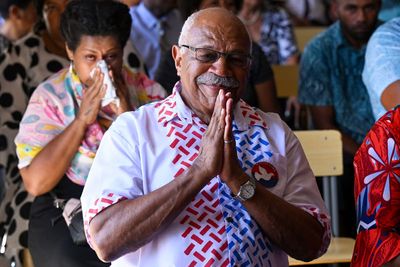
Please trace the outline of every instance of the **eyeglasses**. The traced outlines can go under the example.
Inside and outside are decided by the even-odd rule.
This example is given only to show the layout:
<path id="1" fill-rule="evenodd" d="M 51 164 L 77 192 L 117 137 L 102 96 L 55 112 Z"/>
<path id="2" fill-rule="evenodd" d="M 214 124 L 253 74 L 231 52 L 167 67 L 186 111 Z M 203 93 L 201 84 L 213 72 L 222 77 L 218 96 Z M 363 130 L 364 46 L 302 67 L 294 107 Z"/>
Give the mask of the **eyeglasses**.
<path id="1" fill-rule="evenodd" d="M 236 53 L 227 53 L 216 51 L 212 49 L 206 48 L 197 48 L 186 45 L 180 45 L 180 47 L 186 48 L 194 52 L 196 60 L 197 60 L 203 63 L 213 63 L 217 61 L 222 56 L 224 56 L 228 63 L 234 66 L 245 68 L 249 66 L 251 62 L 251 56 L 246 54 Z"/>

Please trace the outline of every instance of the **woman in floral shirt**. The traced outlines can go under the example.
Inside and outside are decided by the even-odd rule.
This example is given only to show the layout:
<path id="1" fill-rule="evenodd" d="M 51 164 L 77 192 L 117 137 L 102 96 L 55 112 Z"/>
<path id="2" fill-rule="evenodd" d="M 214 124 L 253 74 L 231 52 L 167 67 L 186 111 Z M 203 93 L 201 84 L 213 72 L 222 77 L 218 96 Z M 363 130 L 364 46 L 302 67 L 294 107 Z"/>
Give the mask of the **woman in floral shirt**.
<path id="1" fill-rule="evenodd" d="M 357 237 L 352 262 L 352 267 L 368 267 L 383 266 L 388 267 L 400 266 L 400 108 L 398 107 L 393 110 L 388 112 L 376 122 L 364 140 L 354 159 L 355 175 L 355 192 L 357 215 Z"/>
<path id="2" fill-rule="evenodd" d="M 116 1 L 86 0 L 72 0 L 68 4 L 61 18 L 61 30 L 66 43 L 68 57 L 71 61 L 69 68 L 64 69 L 40 84 L 33 94 L 20 125 L 20 129 L 15 141 L 19 160 L 19 168 L 27 190 L 36 197 L 32 205 L 29 227 L 29 246 L 35 265 L 41 267 L 62 266 L 87 267 L 104 265 L 88 245 L 80 246 L 73 243 L 65 222 L 61 217 L 62 210 L 54 206 L 54 195 L 60 199 L 80 198 L 90 168 L 104 133 L 115 118 L 124 111 L 133 110 L 150 101 L 162 99 L 166 94 L 162 87 L 148 79 L 144 74 L 131 72 L 128 68 L 123 67 L 123 49 L 129 37 L 131 24 L 131 20 L 128 7 Z M 115 87 L 117 98 L 109 104 L 101 101 L 109 88 L 103 85 L 104 75 L 96 65 L 101 59 L 106 62 Z"/>

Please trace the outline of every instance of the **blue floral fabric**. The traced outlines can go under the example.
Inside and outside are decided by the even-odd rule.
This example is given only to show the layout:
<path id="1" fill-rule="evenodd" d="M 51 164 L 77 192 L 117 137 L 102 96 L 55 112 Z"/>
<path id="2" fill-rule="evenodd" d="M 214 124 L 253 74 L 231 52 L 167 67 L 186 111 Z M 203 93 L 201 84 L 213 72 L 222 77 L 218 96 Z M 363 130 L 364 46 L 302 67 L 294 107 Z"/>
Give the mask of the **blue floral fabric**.
<path id="1" fill-rule="evenodd" d="M 341 33 L 340 24 L 336 22 L 324 32 L 319 35 L 308 44 L 301 59 L 300 75 L 299 101 L 304 104 L 314 106 L 333 106 L 335 113 L 335 120 L 338 127 L 342 132 L 350 136 L 359 144 L 361 144 L 365 136 L 373 124 L 374 119 L 370 102 L 367 90 L 362 81 L 362 73 L 366 48 L 365 46 L 360 49 L 356 49 L 350 45 Z"/>

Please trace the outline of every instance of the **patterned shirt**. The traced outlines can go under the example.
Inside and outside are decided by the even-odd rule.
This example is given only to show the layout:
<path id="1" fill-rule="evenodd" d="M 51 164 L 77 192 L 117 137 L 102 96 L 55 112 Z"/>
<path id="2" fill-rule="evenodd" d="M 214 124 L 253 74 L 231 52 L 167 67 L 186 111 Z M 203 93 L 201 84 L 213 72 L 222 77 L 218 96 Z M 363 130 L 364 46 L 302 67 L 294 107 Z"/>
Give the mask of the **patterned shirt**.
<path id="1" fill-rule="evenodd" d="M 208 127 L 184 103 L 180 96 L 179 82 L 172 95 L 160 102 L 144 106 L 136 111 L 121 115 L 105 135 L 91 170 L 81 198 L 86 230 L 91 219 L 104 209 L 124 199 L 134 199 L 147 194 L 165 185 L 189 168 L 198 155 L 202 136 Z M 239 201 L 233 199 L 230 190 L 218 176 L 213 178 L 175 220 L 159 235 L 150 242 L 136 251 L 123 256 L 113 262 L 112 266 L 269 266 L 275 267 L 288 266 L 287 254 L 265 237 L 261 229 Z M 295 136 L 276 114 L 267 114 L 252 108 L 241 100 L 235 107 L 233 129 L 237 147 L 238 157 L 245 172 L 284 200 L 303 209 L 317 218 L 325 229 L 324 241 L 320 253 L 325 251 L 330 239 L 330 222 L 313 175 L 300 144 Z"/>
<path id="2" fill-rule="evenodd" d="M 20 125 L 20 129 L 15 139 L 19 161 L 18 167 L 21 169 L 29 165 L 35 156 L 51 141 L 65 130 L 75 119 L 82 101 L 83 93 L 83 86 L 71 63 L 69 70 L 68 68 L 62 70 L 45 81 L 35 90 L 30 100 L 26 111 Z M 87 127 L 85 135 L 79 148 L 71 162 L 70 166 L 66 173 L 69 179 L 78 184 L 83 185 L 85 182 L 90 168 L 105 130 L 101 127 L 100 123 L 96 121 Z M 123 67 L 122 73 L 128 92 L 130 102 L 135 109 L 142 105 L 155 100 L 163 99 L 167 94 L 160 85 L 150 80 L 142 73 L 133 73 L 127 67 Z M 101 108 L 97 117 L 114 120 L 117 116 L 108 105 Z"/>
<path id="3" fill-rule="evenodd" d="M 363 80 L 368 91 L 375 118 L 377 121 L 386 111 L 381 102 L 381 97 L 384 90 L 392 83 L 400 79 L 400 18 L 396 18 L 378 28 L 371 37 L 368 43 L 366 52 L 364 69 L 362 75 Z"/>
<path id="4" fill-rule="evenodd" d="M 335 113 L 335 120 L 337 125 L 342 132 L 351 136 L 356 143 L 360 144 L 368 131 L 374 122 L 373 116 L 368 94 L 362 79 L 361 74 L 364 64 L 365 46 L 358 50 L 352 47 L 342 34 L 339 22 L 336 22 L 325 31 L 312 40 L 306 47 L 301 61 L 300 72 L 300 77 L 299 100 L 303 104 L 315 106 L 332 106 Z"/>
<path id="5" fill-rule="evenodd" d="M 400 129 L 400 107 L 388 112 L 381 118 L 376 123 L 368 134 L 363 143 L 357 152 L 354 159 L 355 175 L 355 193 L 357 213 L 357 237 L 352 262 L 352 267 L 370 267 L 381 266 L 396 257 L 400 255 Z"/>
<path id="6" fill-rule="evenodd" d="M 292 24 L 290 18 L 284 9 L 272 6 L 268 6 L 262 15 L 263 19 L 261 29 L 259 45 L 261 46 L 263 51 L 267 57 L 269 63 L 273 65 L 274 64 L 282 64 L 290 57 L 298 53 L 297 45 L 295 39 Z"/>

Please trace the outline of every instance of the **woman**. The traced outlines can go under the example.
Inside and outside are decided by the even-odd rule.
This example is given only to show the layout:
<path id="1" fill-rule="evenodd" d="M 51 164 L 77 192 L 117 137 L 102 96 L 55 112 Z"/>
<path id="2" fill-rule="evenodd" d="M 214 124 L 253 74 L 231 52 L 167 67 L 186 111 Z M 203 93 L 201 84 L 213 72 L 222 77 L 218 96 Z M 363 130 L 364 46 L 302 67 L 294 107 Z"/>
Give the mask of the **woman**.
<path id="1" fill-rule="evenodd" d="M 20 121 L 28 103 L 29 98 L 35 88 L 44 80 L 70 64 L 65 49 L 65 42 L 61 34 L 59 25 L 60 17 L 68 1 L 62 0 L 34 0 L 35 6 L 40 19 L 34 30 L 7 49 L 0 57 L 0 172 L 3 167 L 6 186 L 6 194 L 0 206 L 0 233 L 7 232 L 7 242 L 5 252 L 6 256 L 15 262 L 17 266 L 21 266 L 22 249 L 27 247 L 28 233 L 28 221 L 30 205 L 33 198 L 26 191 L 17 167 L 18 160 L 15 152 L 14 139 L 18 131 Z M 130 41 L 125 48 L 124 59 L 125 64 L 133 70 L 143 71 L 143 63 L 138 59 Z"/>
<path id="2" fill-rule="evenodd" d="M 247 27 L 254 42 L 257 42 L 262 48 L 270 64 L 297 64 L 299 59 L 299 52 L 296 43 L 291 22 L 289 17 L 285 10 L 271 4 L 265 4 L 265 0 L 244 0 L 242 8 L 239 13 L 239 16 Z"/>
<path id="3" fill-rule="evenodd" d="M 128 68 L 123 67 L 123 49 L 129 37 L 131 24 L 128 6 L 116 1 L 88 0 L 75 0 L 69 2 L 62 16 L 60 26 L 63 37 L 66 42 L 67 54 L 71 62 L 70 67 L 62 70 L 38 86 L 31 98 L 21 124 L 16 140 L 20 171 L 27 190 L 36 197 L 32 204 L 29 228 L 29 247 L 36 267 L 65 266 L 103 266 L 89 246 L 78 246 L 73 243 L 64 219 L 60 218 L 62 211 L 54 206 L 53 194 L 62 199 L 80 198 L 84 183 L 104 132 L 113 120 L 122 112 L 134 109 L 150 101 L 163 98 L 166 94 L 162 87 L 148 79 L 144 74 L 131 72 Z M 96 65 L 101 60 L 106 60 L 119 100 L 103 107 L 101 102 L 107 88 L 103 84 L 104 76 Z"/>
<path id="4" fill-rule="evenodd" d="M 0 27 L 0 51 L 3 51 L 8 48 L 10 43 L 18 40 L 25 35 L 31 31 L 37 20 L 36 10 L 34 5 L 33 0 L 5 0 L 0 2 L 0 15 L 4 18 L 4 22 Z"/>
<path id="5" fill-rule="evenodd" d="M 34 88 L 43 80 L 68 65 L 65 52 L 65 46 L 54 45 L 60 42 L 57 28 L 52 27 L 61 13 L 55 11 L 64 9 L 65 4 L 63 0 L 42 0 L 33 2 L 41 7 L 36 12 L 44 21 L 46 26 L 40 27 L 40 31 L 33 31 L 15 43 L 8 44 L 8 49 L 4 50 L 0 57 L 0 137 L 2 148 L 0 152 L 0 168 L 4 168 L 6 191 L 5 197 L 0 206 L 0 219 L 1 233 L 6 232 L 6 241 L 5 256 L 18 267 L 23 265 L 22 253 L 23 249 L 28 247 L 28 221 L 31 202 L 33 198 L 26 191 L 17 167 L 18 162 L 13 141 L 18 131 L 20 121 L 25 110 L 30 96 Z M 53 8 L 53 12 L 49 7 L 51 1 Z"/>
<path id="6" fill-rule="evenodd" d="M 357 267 L 372 266 L 395 267 L 400 265 L 400 170 L 399 166 L 400 162 L 400 107 L 399 105 L 382 116 L 372 127 L 355 155 L 354 160 L 355 174 L 354 187 L 357 217 L 357 236 L 351 266 Z"/>

